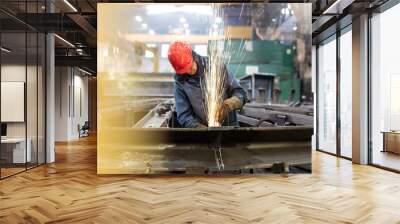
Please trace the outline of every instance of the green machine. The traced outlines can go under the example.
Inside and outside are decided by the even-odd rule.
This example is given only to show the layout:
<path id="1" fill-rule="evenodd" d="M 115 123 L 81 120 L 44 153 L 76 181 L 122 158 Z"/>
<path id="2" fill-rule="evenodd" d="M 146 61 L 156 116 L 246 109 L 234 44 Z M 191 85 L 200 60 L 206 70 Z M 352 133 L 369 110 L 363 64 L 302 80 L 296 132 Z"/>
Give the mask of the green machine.
<path id="1" fill-rule="evenodd" d="M 300 100 L 300 79 L 295 75 L 294 60 L 296 53 L 296 51 L 293 45 L 282 44 L 276 41 L 262 40 L 231 40 L 230 42 L 226 41 L 224 42 L 225 49 L 229 49 L 230 55 L 225 60 L 227 64 L 227 68 L 229 72 L 233 73 L 236 78 L 240 79 L 256 73 L 261 74 L 275 74 L 274 83 L 273 87 L 276 101 L 273 103 L 288 103 Z"/>

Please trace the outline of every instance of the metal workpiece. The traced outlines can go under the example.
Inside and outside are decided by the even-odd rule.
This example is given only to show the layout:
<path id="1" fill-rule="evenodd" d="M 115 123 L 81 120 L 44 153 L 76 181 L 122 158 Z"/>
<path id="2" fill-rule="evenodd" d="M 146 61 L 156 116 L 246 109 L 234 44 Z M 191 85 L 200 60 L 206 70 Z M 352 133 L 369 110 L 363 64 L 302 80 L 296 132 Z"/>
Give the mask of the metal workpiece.
<path id="1" fill-rule="evenodd" d="M 151 128 L 168 127 L 168 122 L 171 118 L 173 115 L 174 100 L 170 99 L 169 100 L 165 100 L 156 105 L 153 109 L 152 109 L 141 119 L 134 125 L 134 127 L 139 128 Z"/>
<path id="2" fill-rule="evenodd" d="M 239 123 L 243 124 L 247 126 L 258 127 L 270 127 L 274 126 L 274 124 L 270 122 L 265 121 L 250 117 L 245 116 L 240 114 L 237 115 Z"/>
<path id="3" fill-rule="evenodd" d="M 101 150 L 109 150 L 109 156 L 101 161 L 102 165 L 109 174 L 114 172 L 123 173 L 139 173 L 156 174 L 172 172 L 179 172 L 187 174 L 194 173 L 198 174 L 211 173 L 240 173 L 255 169 L 270 169 L 277 164 L 283 164 L 287 167 L 302 166 L 311 167 L 311 137 L 313 130 L 312 126 L 294 127 L 252 128 L 238 128 L 230 127 L 195 129 L 181 128 L 109 128 L 97 134 L 106 141 Z"/>
<path id="4" fill-rule="evenodd" d="M 255 118 L 259 120 L 267 121 L 274 124 L 276 126 L 313 126 L 313 116 L 298 113 L 290 112 L 286 112 L 289 110 L 284 111 L 280 110 L 271 110 L 267 108 L 263 107 L 256 107 L 249 105 L 245 105 L 240 112 L 240 115 L 248 117 Z"/>

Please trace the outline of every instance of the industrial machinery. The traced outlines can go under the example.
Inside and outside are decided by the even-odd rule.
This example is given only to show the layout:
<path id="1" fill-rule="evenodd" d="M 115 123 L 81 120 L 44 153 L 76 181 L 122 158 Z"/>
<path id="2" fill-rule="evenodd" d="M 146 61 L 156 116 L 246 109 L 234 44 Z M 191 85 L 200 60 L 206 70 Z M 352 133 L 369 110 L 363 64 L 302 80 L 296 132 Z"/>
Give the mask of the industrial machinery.
<path id="1" fill-rule="evenodd" d="M 257 172 L 266 172 L 272 170 L 284 171 L 297 170 L 309 173 L 311 165 L 311 137 L 313 130 L 312 107 L 291 107 L 279 105 L 253 104 L 246 104 L 238 114 L 238 119 L 241 127 L 228 127 L 201 129 L 182 129 L 176 121 L 176 114 L 174 110 L 174 103 L 172 99 L 163 99 L 136 123 L 133 128 L 123 130 L 120 134 L 136 136 L 132 143 L 137 149 L 142 148 L 142 150 L 135 150 L 131 159 L 129 155 L 125 159 L 129 160 L 135 158 L 145 157 L 145 164 L 137 163 L 137 170 L 132 172 L 143 173 L 162 173 L 166 172 L 193 173 L 211 173 L 222 172 L 226 173 Z M 151 138 L 144 137 L 151 136 Z"/>

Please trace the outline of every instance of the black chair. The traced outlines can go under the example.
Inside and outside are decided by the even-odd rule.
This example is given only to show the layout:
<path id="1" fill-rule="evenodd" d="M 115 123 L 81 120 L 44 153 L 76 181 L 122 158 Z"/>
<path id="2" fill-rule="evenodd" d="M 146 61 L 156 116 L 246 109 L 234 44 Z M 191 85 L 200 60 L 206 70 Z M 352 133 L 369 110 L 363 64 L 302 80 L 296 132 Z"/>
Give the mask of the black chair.
<path id="1" fill-rule="evenodd" d="M 80 128 L 78 125 L 79 133 L 79 138 L 83 137 L 87 137 L 89 134 L 90 124 L 89 126 L 89 121 L 85 121 L 84 126 L 83 124 Z"/>

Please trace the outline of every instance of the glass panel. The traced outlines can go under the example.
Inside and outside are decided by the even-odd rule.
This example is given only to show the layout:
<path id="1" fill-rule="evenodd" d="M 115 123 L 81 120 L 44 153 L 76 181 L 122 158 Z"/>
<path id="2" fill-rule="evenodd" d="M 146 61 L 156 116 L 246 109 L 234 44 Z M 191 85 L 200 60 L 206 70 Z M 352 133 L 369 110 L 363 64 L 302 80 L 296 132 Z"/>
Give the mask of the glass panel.
<path id="1" fill-rule="evenodd" d="M 350 31 L 343 34 L 340 38 L 340 70 L 341 68 L 340 76 L 340 109 L 341 131 L 340 135 L 341 143 L 341 155 L 347 157 L 352 158 L 352 32 Z"/>
<path id="2" fill-rule="evenodd" d="M 45 49 L 45 35 L 40 33 L 38 36 L 39 40 L 38 45 L 38 82 L 38 163 L 41 164 L 45 163 L 45 107 L 45 65 L 46 54 Z"/>
<path id="3" fill-rule="evenodd" d="M 37 149 L 38 144 L 37 142 L 38 122 L 37 118 L 38 112 L 37 103 L 38 91 L 37 85 L 38 75 L 38 66 L 37 68 L 38 59 L 37 55 L 38 51 L 37 47 L 38 43 L 38 37 L 36 32 L 27 32 L 28 53 L 27 74 L 27 109 L 27 134 L 28 150 L 30 147 L 31 153 L 31 157 L 28 163 L 28 168 L 33 167 L 37 165 L 37 156 L 38 158 Z"/>
<path id="4" fill-rule="evenodd" d="M 26 80 L 26 32 L 13 33 L 9 33 L 2 33 L 1 40 L 2 48 L 7 50 L 1 50 L 2 57 L 1 58 L 1 108 L 2 134 L 1 147 L 2 177 L 8 176 L 25 170 L 26 160 L 30 161 L 31 150 L 26 151 L 26 137 L 25 102 Z"/>
<path id="5" fill-rule="evenodd" d="M 336 153 L 336 41 L 335 39 L 323 45 L 318 48 L 318 102 L 318 130 L 318 148 L 321 150 L 333 153 Z"/>
<path id="6" fill-rule="evenodd" d="M 400 5 L 397 5 L 392 8 L 382 13 L 377 15 L 372 18 L 372 76 L 371 84 L 372 92 L 371 112 L 372 119 L 372 163 L 393 169 L 400 170 L 400 108 L 398 97 L 400 94 L 400 66 L 398 60 L 398 52 L 400 52 L 400 45 L 398 41 L 400 37 L 400 33 L 392 27 L 397 27 L 397 24 L 400 19 Z"/>
<path id="7" fill-rule="evenodd" d="M 27 112 L 27 135 L 28 151 L 30 147 L 31 152 L 30 157 L 31 155 L 30 162 L 27 163 L 27 167 L 29 168 L 37 166 L 38 154 L 38 140 L 37 136 L 38 130 L 38 106 L 37 108 L 38 101 L 37 99 L 38 97 L 38 36 L 36 30 L 32 30 L 28 29 L 27 32 L 27 95 L 26 93 L 27 99 L 26 98 L 27 106 L 26 108 Z M 27 2 L 27 13 L 37 13 L 39 10 L 37 1 L 33 1 L 31 2 Z M 29 18 L 32 23 L 37 23 L 38 17 Z"/>

